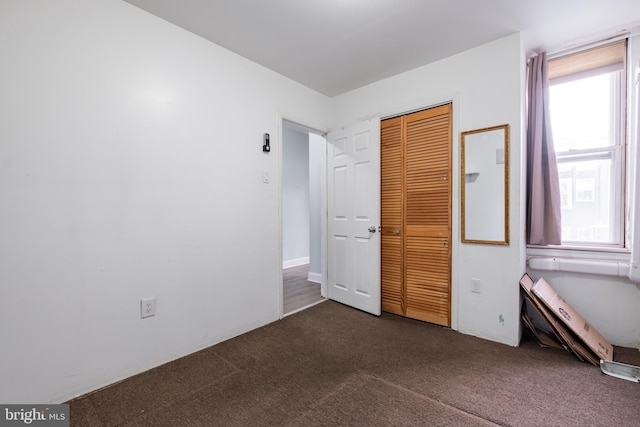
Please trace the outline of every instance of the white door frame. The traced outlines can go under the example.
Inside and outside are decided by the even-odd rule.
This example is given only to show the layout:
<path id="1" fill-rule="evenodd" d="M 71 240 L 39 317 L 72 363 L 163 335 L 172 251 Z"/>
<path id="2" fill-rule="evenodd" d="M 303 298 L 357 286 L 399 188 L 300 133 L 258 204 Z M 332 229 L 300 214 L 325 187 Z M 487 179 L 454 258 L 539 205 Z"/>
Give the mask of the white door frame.
<path id="1" fill-rule="evenodd" d="M 278 305 L 280 318 L 284 317 L 284 313 L 282 297 L 283 291 L 282 265 L 283 249 L 283 201 L 284 133 L 285 128 L 316 134 L 323 138 L 323 144 L 318 161 L 320 165 L 320 205 L 321 213 L 320 217 L 321 285 L 321 295 L 324 299 L 329 297 L 329 279 L 328 275 L 329 255 L 329 222 L 328 218 L 329 192 L 328 162 L 329 135 L 323 132 L 280 116 L 277 152 L 278 174 L 278 204 L 279 228 L 278 233 L 279 245 L 278 256 L 280 268 L 278 275 L 279 300 Z M 375 212 L 366 211 L 369 215 L 376 213 L 370 218 L 375 223 L 364 229 L 365 234 L 369 228 L 373 228 L 374 232 L 369 231 L 368 240 L 374 240 L 378 248 L 377 253 L 368 255 L 365 258 L 375 254 L 374 273 L 372 278 L 367 275 L 359 275 L 350 269 L 359 264 L 353 259 L 353 264 L 340 271 L 348 276 L 341 277 L 348 280 L 340 283 L 346 288 L 340 287 L 339 294 L 332 295 L 335 299 L 353 307 L 380 316 L 379 251 L 379 237 L 377 231 L 379 224 L 379 205 L 375 203 Z M 359 139 L 357 135 L 373 135 L 374 141 L 370 141 L 361 148 L 370 147 L 369 143 L 375 142 L 373 149 L 377 152 L 373 167 L 377 168 L 373 177 L 376 181 L 376 185 L 371 186 L 369 181 L 360 182 L 367 188 L 371 188 L 379 198 L 379 144 L 380 118 L 375 118 L 362 121 L 337 132 L 333 136 L 344 133 L 351 142 L 350 146 L 355 150 L 354 154 L 364 155 L 363 160 L 369 159 L 366 154 L 367 150 L 362 151 L 356 150 L 358 142 L 365 143 Z M 364 226 L 357 221 L 343 231 L 357 241 L 364 241 L 364 235 L 360 236 L 361 229 L 355 234 L 354 224 Z M 372 282 L 378 285 L 376 290 L 370 288 Z M 357 247 L 346 245 L 354 251 Z M 355 278 L 360 278 L 361 282 L 356 283 Z M 356 203 L 352 199 L 348 205 Z M 369 176 L 371 171 L 361 177 Z M 358 284 L 365 287 L 358 289 Z M 356 172 L 350 168 L 352 174 Z M 355 252 L 349 256 L 356 256 Z M 376 125 L 372 128 L 374 121 Z"/>
<path id="2" fill-rule="evenodd" d="M 283 193 L 282 188 L 283 178 L 283 130 L 286 121 L 288 128 L 298 129 L 303 132 L 316 133 L 324 138 L 324 145 L 321 151 L 321 166 L 320 189 L 321 193 L 320 197 L 321 211 L 321 297 L 327 298 L 327 219 L 327 201 L 326 140 L 327 132 L 322 131 L 290 119 L 280 115 L 279 118 L 277 143 L 274 148 L 276 148 L 277 158 L 278 206 L 278 237 L 279 241 L 278 260 L 278 286 L 279 292 L 278 311 L 280 320 L 284 317 L 283 298 L 283 275 L 282 271 L 283 259 Z"/>

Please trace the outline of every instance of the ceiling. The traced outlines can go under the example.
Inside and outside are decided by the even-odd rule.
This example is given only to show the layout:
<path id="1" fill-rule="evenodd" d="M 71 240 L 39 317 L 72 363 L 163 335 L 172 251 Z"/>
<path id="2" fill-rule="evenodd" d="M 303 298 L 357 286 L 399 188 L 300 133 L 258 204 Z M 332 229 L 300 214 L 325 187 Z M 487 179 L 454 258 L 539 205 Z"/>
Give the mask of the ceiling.
<path id="1" fill-rule="evenodd" d="M 124 0 L 130 3 L 319 92 L 334 96 L 414 68 L 433 62 L 516 32 L 522 32 L 527 51 L 541 50 L 554 51 L 628 30 L 640 25 L 640 0 L 355 0 Z"/>

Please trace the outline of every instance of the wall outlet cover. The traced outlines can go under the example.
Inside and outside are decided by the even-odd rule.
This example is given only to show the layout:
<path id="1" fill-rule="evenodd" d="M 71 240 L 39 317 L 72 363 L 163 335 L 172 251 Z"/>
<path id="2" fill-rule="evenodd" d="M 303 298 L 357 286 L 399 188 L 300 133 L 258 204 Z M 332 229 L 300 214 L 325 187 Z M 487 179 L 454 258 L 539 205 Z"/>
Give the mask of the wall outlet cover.
<path id="1" fill-rule="evenodd" d="M 156 297 L 151 298 L 141 299 L 140 304 L 140 308 L 141 318 L 145 318 L 155 316 L 156 304 Z"/>

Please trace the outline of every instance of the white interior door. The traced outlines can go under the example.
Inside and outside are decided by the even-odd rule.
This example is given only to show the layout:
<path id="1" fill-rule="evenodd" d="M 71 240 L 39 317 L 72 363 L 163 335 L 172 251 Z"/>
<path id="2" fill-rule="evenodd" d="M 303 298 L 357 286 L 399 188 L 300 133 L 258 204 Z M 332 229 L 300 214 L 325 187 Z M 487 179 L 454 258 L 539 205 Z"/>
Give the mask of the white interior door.
<path id="1" fill-rule="evenodd" d="M 329 133 L 327 146 L 328 246 L 327 262 L 328 278 L 328 298 L 379 316 L 381 311 L 380 290 L 380 236 L 378 229 L 380 222 L 380 118 L 375 118 L 354 125 L 342 130 Z"/>

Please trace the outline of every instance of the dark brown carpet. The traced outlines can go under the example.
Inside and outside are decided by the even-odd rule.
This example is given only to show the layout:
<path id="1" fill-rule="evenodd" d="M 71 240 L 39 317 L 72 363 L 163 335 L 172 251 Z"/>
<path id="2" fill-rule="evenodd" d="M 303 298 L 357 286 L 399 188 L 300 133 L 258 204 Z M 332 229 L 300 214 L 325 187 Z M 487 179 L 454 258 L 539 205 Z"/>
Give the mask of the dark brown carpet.
<path id="1" fill-rule="evenodd" d="M 497 425 L 524 426 L 636 426 L 640 421 L 640 385 L 604 375 L 598 368 L 581 361 L 561 350 L 539 348 L 535 343 L 525 340 L 520 347 L 515 348 L 464 335 L 445 328 L 388 314 L 377 317 L 328 301 L 274 323 L 131 378 L 71 402 L 71 426 L 413 426 L 478 426 Z M 640 366 L 640 351 L 616 347 L 614 360 Z"/>

